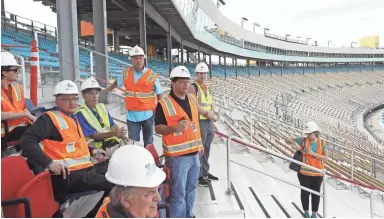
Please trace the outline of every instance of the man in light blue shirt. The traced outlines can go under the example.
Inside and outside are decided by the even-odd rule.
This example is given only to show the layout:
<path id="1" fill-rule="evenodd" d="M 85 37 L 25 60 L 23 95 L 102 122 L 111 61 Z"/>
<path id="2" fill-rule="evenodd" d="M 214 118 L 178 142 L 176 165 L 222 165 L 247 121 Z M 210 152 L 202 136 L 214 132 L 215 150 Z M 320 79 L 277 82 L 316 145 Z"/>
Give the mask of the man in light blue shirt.
<path id="1" fill-rule="evenodd" d="M 125 101 L 127 112 L 126 116 L 128 129 L 129 138 L 134 141 L 140 141 L 140 131 L 143 130 L 143 135 L 144 145 L 152 144 L 153 142 L 154 111 L 158 101 L 160 100 L 163 92 L 159 81 L 157 73 L 148 68 L 144 67 L 145 60 L 146 56 L 141 48 L 135 45 L 130 52 L 129 58 L 134 65 L 123 71 L 123 84 L 126 90 L 125 97 Z M 106 90 L 110 91 L 117 87 L 117 83 L 116 81 Z"/>

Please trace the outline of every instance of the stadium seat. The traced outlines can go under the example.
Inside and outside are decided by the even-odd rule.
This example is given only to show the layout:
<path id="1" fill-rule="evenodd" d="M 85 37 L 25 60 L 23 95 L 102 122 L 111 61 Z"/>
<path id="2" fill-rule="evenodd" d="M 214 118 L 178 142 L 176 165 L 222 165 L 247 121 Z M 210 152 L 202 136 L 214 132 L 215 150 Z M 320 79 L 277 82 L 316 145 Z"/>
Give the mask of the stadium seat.
<path id="1" fill-rule="evenodd" d="M 38 218 L 50 218 L 58 211 L 59 207 L 58 203 L 55 202 L 52 187 L 49 171 L 45 171 L 35 176 L 34 177 L 23 157 L 19 156 L 12 156 L 10 157 L 2 158 L 1 164 L 2 178 L 1 176 L 2 190 L 2 205 L 5 217 L 12 218 L 37 217 Z"/>

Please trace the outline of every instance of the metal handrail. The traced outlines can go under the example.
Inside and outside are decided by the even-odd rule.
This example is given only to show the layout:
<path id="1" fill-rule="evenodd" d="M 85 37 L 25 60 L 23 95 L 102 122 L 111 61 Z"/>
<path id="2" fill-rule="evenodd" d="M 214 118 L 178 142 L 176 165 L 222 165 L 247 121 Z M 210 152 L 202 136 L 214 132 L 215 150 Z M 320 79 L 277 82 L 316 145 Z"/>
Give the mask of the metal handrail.
<path id="1" fill-rule="evenodd" d="M 366 157 L 366 158 L 373 159 L 379 162 L 384 164 L 384 161 L 370 155 L 364 153 L 360 151 L 356 151 L 350 148 L 339 144 L 330 140 L 326 140 L 329 142 L 341 148 L 346 149 L 348 150 Z M 244 111 L 254 116 L 261 117 L 265 119 L 269 119 L 268 117 L 254 112 L 247 109 L 242 108 L 238 106 L 228 102 L 222 99 L 218 98 L 215 97 L 215 101 L 222 101 L 222 102 L 242 111 Z M 295 130 L 299 132 L 301 132 L 301 130 L 276 120 L 273 121 L 273 122 L 278 124 Z M 247 103 L 245 102 L 238 100 L 241 103 Z"/>

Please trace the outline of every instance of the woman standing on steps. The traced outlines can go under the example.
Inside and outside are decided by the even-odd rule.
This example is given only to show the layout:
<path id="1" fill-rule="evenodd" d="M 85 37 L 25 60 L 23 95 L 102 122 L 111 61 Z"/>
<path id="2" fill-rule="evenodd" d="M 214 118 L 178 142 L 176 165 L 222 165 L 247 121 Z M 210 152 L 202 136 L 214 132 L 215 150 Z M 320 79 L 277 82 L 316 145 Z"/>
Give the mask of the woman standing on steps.
<path id="1" fill-rule="evenodd" d="M 308 122 L 305 126 L 303 132 L 306 136 L 304 137 L 299 136 L 299 137 L 292 139 L 285 139 L 286 143 L 292 145 L 296 146 L 296 150 L 301 150 L 303 153 L 303 162 L 313 167 L 320 169 L 324 169 L 324 163 L 328 161 L 328 153 L 326 140 L 319 137 L 319 129 L 318 125 L 314 122 Z M 301 170 L 298 174 L 298 178 L 301 186 L 320 192 L 320 190 L 323 179 L 322 173 L 317 172 L 308 168 L 304 166 L 301 166 Z M 305 218 L 319 218 L 318 211 L 320 200 L 319 196 L 306 191 L 301 189 L 301 200 L 303 209 L 305 212 Z M 312 197 L 311 205 L 312 209 L 312 214 L 310 217 L 309 210 L 309 199 L 310 193 Z"/>

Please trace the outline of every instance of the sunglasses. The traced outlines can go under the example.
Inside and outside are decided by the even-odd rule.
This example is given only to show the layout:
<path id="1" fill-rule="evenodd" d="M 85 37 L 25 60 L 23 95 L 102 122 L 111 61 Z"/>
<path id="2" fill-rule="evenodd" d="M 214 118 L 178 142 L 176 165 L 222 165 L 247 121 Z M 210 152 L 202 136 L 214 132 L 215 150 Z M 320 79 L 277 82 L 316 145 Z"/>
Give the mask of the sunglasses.
<path id="1" fill-rule="evenodd" d="M 74 97 L 76 98 L 57 98 L 60 100 L 66 102 L 72 102 L 70 101 L 74 102 L 78 102 L 79 101 L 79 97 Z"/>

